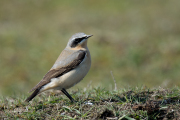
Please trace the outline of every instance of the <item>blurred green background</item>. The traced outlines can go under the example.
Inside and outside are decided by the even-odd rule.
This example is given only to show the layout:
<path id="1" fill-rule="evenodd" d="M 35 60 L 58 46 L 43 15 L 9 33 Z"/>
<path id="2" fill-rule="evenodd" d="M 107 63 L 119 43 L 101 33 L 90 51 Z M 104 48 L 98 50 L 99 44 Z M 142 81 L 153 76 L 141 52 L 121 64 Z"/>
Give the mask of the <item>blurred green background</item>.
<path id="1" fill-rule="evenodd" d="M 0 3 L 0 94 L 5 96 L 15 94 L 13 93 L 28 94 L 29 90 L 37 84 L 52 66 L 60 53 L 65 47 L 69 38 L 75 33 L 79 32 L 83 32 L 87 34 L 93 34 L 94 36 L 89 40 L 88 45 L 91 52 L 92 60 L 92 65 L 88 74 L 83 81 L 71 89 L 84 88 L 91 82 L 92 87 L 101 86 L 111 90 L 114 88 L 114 82 L 110 72 L 111 70 L 117 83 L 117 88 L 126 88 L 130 86 L 134 87 L 144 85 L 151 88 L 160 86 L 165 87 L 180 86 L 180 6 L 180 1 L 175 0 L 143 1 L 138 0 L 130 1 L 121 1 L 116 0 L 112 1 L 100 0 L 76 0 L 72 1 L 68 0 L 17 0 L 1 0 Z"/>

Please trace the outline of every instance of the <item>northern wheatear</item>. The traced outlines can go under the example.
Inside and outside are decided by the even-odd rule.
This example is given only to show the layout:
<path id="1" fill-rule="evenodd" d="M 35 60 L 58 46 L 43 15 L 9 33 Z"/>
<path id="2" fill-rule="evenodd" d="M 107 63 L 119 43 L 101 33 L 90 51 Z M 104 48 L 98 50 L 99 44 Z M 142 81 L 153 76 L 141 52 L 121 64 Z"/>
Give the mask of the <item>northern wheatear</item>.
<path id="1" fill-rule="evenodd" d="M 69 95 L 69 93 L 65 90 L 73 86 L 79 82 L 85 77 L 89 70 L 91 66 L 91 58 L 90 53 L 87 46 L 87 39 L 93 35 L 87 35 L 83 33 L 76 33 L 70 38 L 66 47 L 61 53 L 57 60 L 56 61 L 53 66 L 47 73 L 39 83 L 33 88 L 29 92 L 34 91 L 25 101 L 29 102 L 30 101 L 37 95 L 47 90 L 53 89 L 56 90 L 61 90 L 73 103 L 74 99 Z"/>

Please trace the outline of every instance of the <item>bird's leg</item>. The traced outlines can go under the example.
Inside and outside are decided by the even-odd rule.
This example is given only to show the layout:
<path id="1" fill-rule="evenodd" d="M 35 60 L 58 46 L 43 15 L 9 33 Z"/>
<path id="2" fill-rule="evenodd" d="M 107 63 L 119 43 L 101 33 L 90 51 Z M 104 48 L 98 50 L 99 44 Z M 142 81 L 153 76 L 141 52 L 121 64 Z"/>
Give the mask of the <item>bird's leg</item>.
<path id="1" fill-rule="evenodd" d="M 75 102 L 75 101 L 65 89 L 63 88 L 61 91 L 72 101 L 70 102 Z"/>

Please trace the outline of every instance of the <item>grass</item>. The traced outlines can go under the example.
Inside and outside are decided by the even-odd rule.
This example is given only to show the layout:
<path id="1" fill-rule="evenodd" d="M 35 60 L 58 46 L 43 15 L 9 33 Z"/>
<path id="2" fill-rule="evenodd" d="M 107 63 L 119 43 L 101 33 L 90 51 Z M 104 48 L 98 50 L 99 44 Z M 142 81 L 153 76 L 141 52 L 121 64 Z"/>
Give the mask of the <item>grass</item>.
<path id="1" fill-rule="evenodd" d="M 2 98 L 0 100 L 0 119 L 73 119 L 103 119 L 126 120 L 137 120 L 144 119 L 148 120 L 161 119 L 180 119 L 180 101 L 179 103 L 180 98 L 179 96 L 180 90 L 178 87 L 170 89 L 159 88 L 155 89 L 149 89 L 145 87 L 124 89 L 120 89 L 115 91 L 110 91 L 99 87 L 91 89 L 83 90 L 78 90 L 70 92 L 72 96 L 77 102 L 72 104 L 69 99 L 65 95 L 61 94 L 42 94 L 37 97 L 29 103 L 25 103 L 24 101 L 27 96 L 18 96 Z"/>
<path id="2" fill-rule="evenodd" d="M 24 0 L 14 1 L 0 0 L 0 69 L 0 112 L 1 118 L 16 119 L 20 118 L 25 119 L 81 119 L 91 119 L 95 118 L 100 119 L 107 118 L 122 119 L 160 119 L 164 118 L 171 119 L 179 118 L 179 87 L 173 88 L 175 86 L 180 86 L 180 63 L 180 26 L 179 21 L 180 19 L 179 8 L 180 1 L 171 0 L 147 1 L 106 1 L 102 0 L 94 1 L 87 1 L 81 0 L 71 1 L 53 0 L 55 1 L 43 0 L 36 1 L 34 0 Z M 24 102 L 28 91 L 37 84 L 52 66 L 54 62 L 60 53 L 65 47 L 69 38 L 76 32 L 82 32 L 95 35 L 88 41 L 88 46 L 90 50 L 92 58 L 92 65 L 88 74 L 84 80 L 71 89 L 71 93 L 78 102 L 73 104 L 69 102 L 66 96 L 59 94 L 41 95 L 28 104 Z M 116 80 L 117 88 L 123 88 L 113 91 L 113 79 Z M 148 87 L 134 88 L 131 86 L 141 86 L 141 84 Z M 88 88 L 84 88 L 88 83 L 92 85 Z M 98 88 L 93 88 L 97 86 L 101 86 Z"/>

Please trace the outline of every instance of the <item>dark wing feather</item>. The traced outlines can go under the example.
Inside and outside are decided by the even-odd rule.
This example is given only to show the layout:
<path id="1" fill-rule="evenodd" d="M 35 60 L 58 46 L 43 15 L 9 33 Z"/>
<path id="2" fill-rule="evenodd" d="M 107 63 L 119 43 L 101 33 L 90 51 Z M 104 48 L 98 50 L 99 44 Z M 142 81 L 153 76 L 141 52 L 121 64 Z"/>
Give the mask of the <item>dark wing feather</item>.
<path id="1" fill-rule="evenodd" d="M 30 90 L 30 92 L 35 90 L 38 89 L 39 89 L 43 86 L 50 82 L 52 78 L 56 78 L 59 77 L 75 68 L 84 60 L 86 53 L 86 51 L 80 50 L 72 54 L 73 57 L 73 55 L 76 56 L 74 60 L 70 61 L 67 65 L 64 65 L 64 66 L 57 69 L 52 69 L 49 71 L 48 72 L 43 78 L 35 87 Z"/>
<path id="2" fill-rule="evenodd" d="M 39 89 L 36 89 L 25 101 L 25 102 L 29 102 L 30 101 L 39 93 Z"/>

